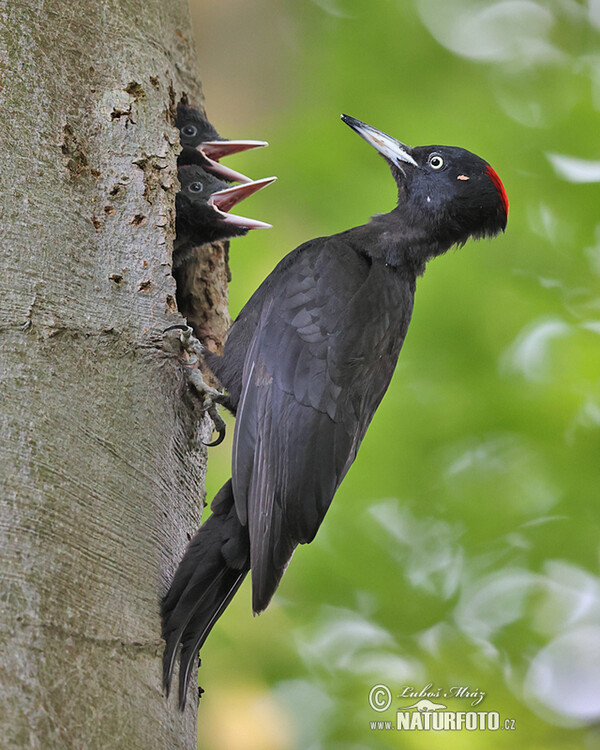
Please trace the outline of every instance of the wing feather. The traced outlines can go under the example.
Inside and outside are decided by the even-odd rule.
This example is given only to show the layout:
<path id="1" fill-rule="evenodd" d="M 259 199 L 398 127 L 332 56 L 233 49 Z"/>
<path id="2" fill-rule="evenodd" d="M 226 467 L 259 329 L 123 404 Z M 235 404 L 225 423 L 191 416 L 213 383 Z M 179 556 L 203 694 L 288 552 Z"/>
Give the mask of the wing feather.
<path id="1" fill-rule="evenodd" d="M 313 242 L 271 277 L 268 293 L 259 298 L 260 312 L 250 311 L 257 321 L 244 360 L 241 395 L 237 413 L 233 452 L 233 490 L 238 517 L 249 529 L 254 612 L 265 609 L 279 582 L 297 544 L 312 541 L 338 487 L 348 469 L 392 375 L 412 311 L 412 289 L 399 274 L 366 258 L 338 238 L 328 238 Z"/>

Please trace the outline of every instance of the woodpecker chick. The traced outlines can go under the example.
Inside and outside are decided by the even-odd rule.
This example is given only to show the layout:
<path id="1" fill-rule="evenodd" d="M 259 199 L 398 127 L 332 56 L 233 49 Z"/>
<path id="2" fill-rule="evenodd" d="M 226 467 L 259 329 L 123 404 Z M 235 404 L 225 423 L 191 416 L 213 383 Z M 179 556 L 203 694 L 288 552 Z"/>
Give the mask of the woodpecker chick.
<path id="1" fill-rule="evenodd" d="M 193 241 L 196 245 L 244 235 L 251 229 L 263 229 L 272 228 L 272 224 L 228 213 L 236 204 L 275 181 L 275 176 L 234 186 L 230 186 L 199 166 L 191 165 L 179 167 L 178 174 L 181 188 L 176 197 L 176 230 L 177 242 L 184 240 Z"/>
<path id="2" fill-rule="evenodd" d="M 219 163 L 221 158 L 240 152 L 269 145 L 266 141 L 248 140 L 229 140 L 221 137 L 203 113 L 196 109 L 180 103 L 177 109 L 176 126 L 179 130 L 182 150 L 178 158 L 178 165 L 195 164 L 229 182 L 251 182 L 250 178 Z"/>

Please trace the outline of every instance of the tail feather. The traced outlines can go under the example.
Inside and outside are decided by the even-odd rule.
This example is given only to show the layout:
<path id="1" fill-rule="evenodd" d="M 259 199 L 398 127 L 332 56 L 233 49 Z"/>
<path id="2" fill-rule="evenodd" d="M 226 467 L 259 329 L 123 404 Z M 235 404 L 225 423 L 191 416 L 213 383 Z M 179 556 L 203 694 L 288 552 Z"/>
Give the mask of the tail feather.
<path id="1" fill-rule="evenodd" d="M 218 606 L 213 612 L 209 620 L 204 616 L 196 622 L 190 622 L 188 629 L 189 633 L 197 633 L 197 637 L 193 637 L 188 641 L 182 640 L 180 661 L 179 682 L 179 704 L 180 710 L 184 710 L 188 685 L 192 669 L 199 651 L 215 623 L 224 611 L 237 591 L 246 576 L 247 570 L 239 573 L 227 593 L 221 600 Z M 220 587 L 218 591 L 223 592 L 224 587 Z"/>
<path id="2" fill-rule="evenodd" d="M 215 623 L 227 606 L 238 589 L 249 569 L 249 545 L 247 529 L 241 525 L 235 511 L 231 482 L 229 480 L 218 493 L 212 505 L 213 513 L 194 536 L 176 572 L 171 586 L 162 603 L 162 632 L 166 645 L 163 660 L 163 684 L 168 696 L 178 650 L 181 643 L 179 683 L 179 707 L 183 710 L 192 667 L 199 651 Z"/>
<path id="3" fill-rule="evenodd" d="M 187 665 L 184 655 L 186 643 L 191 641 L 197 643 L 196 653 L 200 649 L 214 624 L 225 608 L 224 599 L 230 602 L 231 597 L 224 596 L 223 592 L 227 585 L 224 581 L 229 571 L 223 570 L 218 572 L 215 579 L 211 581 L 207 576 L 199 576 L 188 586 L 169 620 L 164 620 L 163 634 L 166 644 L 163 660 L 163 686 L 168 696 L 179 645 L 182 646 L 180 658 L 180 674 Z M 245 576 L 243 572 L 236 590 Z M 193 660 L 195 654 L 191 654 L 189 661 Z M 167 621 L 171 627 L 167 629 Z"/>

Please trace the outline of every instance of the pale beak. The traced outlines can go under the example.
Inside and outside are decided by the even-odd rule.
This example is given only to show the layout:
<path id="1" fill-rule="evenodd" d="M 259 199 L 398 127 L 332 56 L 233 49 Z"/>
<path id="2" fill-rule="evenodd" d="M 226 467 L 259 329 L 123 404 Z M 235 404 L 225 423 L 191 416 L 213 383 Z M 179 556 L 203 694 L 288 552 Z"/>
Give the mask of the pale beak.
<path id="1" fill-rule="evenodd" d="M 247 182 L 214 193 L 208 198 L 208 203 L 219 215 L 221 222 L 243 227 L 249 229 L 264 229 L 273 228 L 270 224 L 256 220 L 228 213 L 229 209 L 241 201 L 275 181 L 277 177 L 270 177 L 259 180 Z"/>
<path id="2" fill-rule="evenodd" d="M 234 170 L 219 163 L 219 159 L 232 154 L 269 145 L 264 141 L 240 140 L 234 141 L 206 141 L 197 146 L 197 150 L 202 154 L 209 163 L 208 167 L 210 171 L 228 181 L 233 181 L 246 183 L 253 182 L 250 178 Z"/>
<path id="3" fill-rule="evenodd" d="M 359 120 L 347 115 L 342 114 L 340 118 L 381 154 L 391 162 L 402 169 L 402 163 L 418 167 L 418 165 L 410 153 L 410 147 L 397 140 L 377 129 Z"/>
<path id="4" fill-rule="evenodd" d="M 205 141 L 201 143 L 199 147 L 207 157 L 217 160 L 226 156 L 252 149 L 268 146 L 268 142 L 255 140 L 216 140 L 214 141 Z"/>

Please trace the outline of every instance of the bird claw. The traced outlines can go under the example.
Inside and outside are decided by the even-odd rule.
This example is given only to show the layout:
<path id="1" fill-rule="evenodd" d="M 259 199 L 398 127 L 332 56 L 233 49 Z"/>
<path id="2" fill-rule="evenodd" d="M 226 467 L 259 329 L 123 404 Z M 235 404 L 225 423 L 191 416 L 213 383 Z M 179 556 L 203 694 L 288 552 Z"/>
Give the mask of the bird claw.
<path id="1" fill-rule="evenodd" d="M 226 425 L 218 410 L 218 404 L 224 399 L 224 394 L 206 383 L 198 366 L 201 357 L 205 349 L 201 342 L 194 336 L 192 328 L 184 324 L 175 324 L 165 329 L 164 333 L 171 330 L 181 330 L 179 337 L 184 350 L 193 356 L 185 365 L 189 370 L 189 380 L 194 389 L 200 397 L 202 402 L 202 410 L 209 415 L 218 434 L 217 438 L 210 443 L 202 442 L 208 447 L 213 447 L 222 443 L 226 434 Z"/>
<path id="2" fill-rule="evenodd" d="M 185 324 L 175 324 L 164 329 L 163 333 L 173 330 L 180 330 L 181 332 L 179 336 L 180 341 L 185 351 L 193 355 L 194 358 L 186 363 L 190 366 L 197 364 L 205 349 L 202 343 L 194 336 L 192 328 Z"/>
<path id="3" fill-rule="evenodd" d="M 203 441 L 203 445 L 207 447 L 214 447 L 220 445 L 226 437 L 226 425 L 219 413 L 216 405 L 214 405 L 208 409 L 208 413 L 213 422 L 214 428 L 219 434 L 215 440 L 208 443 Z"/>
<path id="4" fill-rule="evenodd" d="M 223 442 L 226 432 L 226 425 L 218 411 L 218 403 L 222 400 L 223 396 L 221 392 L 207 384 L 204 380 L 200 369 L 194 369 L 189 376 L 190 382 L 198 394 L 202 399 L 202 409 L 207 413 L 213 422 L 214 428 L 218 433 L 218 437 L 213 441 L 209 443 L 202 443 L 208 447 L 213 447 L 218 445 Z"/>

